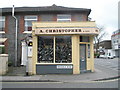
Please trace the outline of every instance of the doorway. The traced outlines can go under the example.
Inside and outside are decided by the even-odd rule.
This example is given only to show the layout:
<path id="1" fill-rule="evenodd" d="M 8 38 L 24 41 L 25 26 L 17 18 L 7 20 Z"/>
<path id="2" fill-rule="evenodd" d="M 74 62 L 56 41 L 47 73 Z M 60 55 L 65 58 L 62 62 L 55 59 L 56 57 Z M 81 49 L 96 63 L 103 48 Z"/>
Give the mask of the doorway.
<path id="1" fill-rule="evenodd" d="M 87 71 L 86 70 L 86 44 L 80 44 L 80 73 Z"/>

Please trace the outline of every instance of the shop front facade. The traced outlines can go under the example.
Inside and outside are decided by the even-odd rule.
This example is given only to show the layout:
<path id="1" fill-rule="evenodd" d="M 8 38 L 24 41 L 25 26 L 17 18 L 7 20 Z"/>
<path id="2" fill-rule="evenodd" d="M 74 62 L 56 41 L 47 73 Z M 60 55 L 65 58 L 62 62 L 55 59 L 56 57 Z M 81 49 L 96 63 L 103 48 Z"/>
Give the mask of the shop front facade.
<path id="1" fill-rule="evenodd" d="M 33 48 L 32 57 L 32 74 L 78 74 L 86 72 L 94 72 L 94 53 L 93 42 L 94 36 L 98 34 L 99 32 L 99 31 L 96 27 L 96 26 L 95 22 L 85 21 L 87 22 L 33 22 L 32 33 Z"/>
<path id="2" fill-rule="evenodd" d="M 15 15 L 18 21 L 18 25 L 17 28 L 18 30 L 17 35 L 18 33 L 17 42 L 17 61 L 15 59 L 15 52 L 16 54 L 15 47 L 16 39 L 15 24 L 16 26 L 15 20 L 11 15 L 12 8 L 2 8 L 2 15 L 0 19 L 0 21 L 5 23 L 4 24 L 2 28 L 5 28 L 1 30 L 0 29 L 0 33 L 2 33 L 2 39 L 7 37 L 7 40 L 3 43 L 5 47 L 5 52 L 9 54 L 8 57 L 9 61 L 11 62 L 14 67 L 17 62 L 17 67 L 18 66 L 23 65 L 26 65 L 27 60 L 29 55 L 29 53 L 24 53 L 27 52 L 27 45 L 25 40 L 26 40 L 28 36 L 33 37 L 31 41 L 32 43 L 33 41 L 33 46 L 28 47 L 28 51 L 33 51 L 31 55 L 32 55 L 32 66 L 28 65 L 32 68 L 32 73 L 35 74 L 78 74 L 84 72 L 90 71 L 94 72 L 93 45 L 93 37 L 98 34 L 98 31 L 96 27 L 95 22 L 91 22 L 89 16 L 90 12 L 91 14 L 91 9 L 81 8 L 73 8 L 69 7 L 59 6 L 53 4 L 52 6 L 34 7 L 15 7 Z M 33 26 L 32 24 L 33 21 Z"/>

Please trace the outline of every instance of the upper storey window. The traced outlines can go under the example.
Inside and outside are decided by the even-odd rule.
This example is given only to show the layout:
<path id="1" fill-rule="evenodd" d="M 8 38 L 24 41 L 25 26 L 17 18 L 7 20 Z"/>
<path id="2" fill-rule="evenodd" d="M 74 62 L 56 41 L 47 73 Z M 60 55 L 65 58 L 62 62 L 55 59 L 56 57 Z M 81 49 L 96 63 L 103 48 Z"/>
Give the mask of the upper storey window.
<path id="1" fill-rule="evenodd" d="M 67 14 L 58 14 L 57 17 L 57 21 L 67 22 L 71 21 L 71 15 Z"/>
<path id="2" fill-rule="evenodd" d="M 4 31 L 5 25 L 5 16 L 0 16 L 0 31 Z"/>
<path id="3" fill-rule="evenodd" d="M 36 22 L 37 20 L 37 16 L 26 16 L 24 17 L 25 25 L 25 31 L 31 31 L 32 29 L 32 22 Z"/>

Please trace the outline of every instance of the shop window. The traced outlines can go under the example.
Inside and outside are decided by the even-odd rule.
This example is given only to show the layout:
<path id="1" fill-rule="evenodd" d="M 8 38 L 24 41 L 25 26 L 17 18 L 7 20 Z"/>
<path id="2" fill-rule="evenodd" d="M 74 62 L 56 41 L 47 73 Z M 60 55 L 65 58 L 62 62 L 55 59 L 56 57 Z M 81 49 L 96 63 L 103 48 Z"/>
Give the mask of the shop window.
<path id="1" fill-rule="evenodd" d="M 26 16 L 24 17 L 25 25 L 25 31 L 31 31 L 32 29 L 32 22 L 36 22 L 37 20 L 37 16 Z"/>
<path id="2" fill-rule="evenodd" d="M 53 63 L 53 53 L 54 55 L 53 50 L 53 36 L 39 36 L 38 39 L 38 62 L 41 63 Z"/>
<path id="3" fill-rule="evenodd" d="M 55 62 L 58 63 L 71 63 L 72 61 L 71 57 L 72 59 L 71 52 L 71 37 L 69 36 L 56 36 L 55 42 L 56 40 L 56 44 L 55 48 L 56 46 L 55 51 Z"/>
<path id="4" fill-rule="evenodd" d="M 5 16 L 0 16 L 0 31 L 4 31 L 5 25 Z"/>
<path id="5" fill-rule="evenodd" d="M 71 47 L 71 36 L 38 36 L 38 63 L 71 63 L 72 61 L 72 55 L 70 54 L 72 54 L 71 50 L 72 52 Z"/>
<path id="6" fill-rule="evenodd" d="M 90 42 L 90 40 L 89 36 L 80 36 L 80 42 Z"/>
<path id="7" fill-rule="evenodd" d="M 57 21 L 60 22 L 67 22 L 71 21 L 71 15 L 67 14 L 58 14 L 57 17 Z"/>

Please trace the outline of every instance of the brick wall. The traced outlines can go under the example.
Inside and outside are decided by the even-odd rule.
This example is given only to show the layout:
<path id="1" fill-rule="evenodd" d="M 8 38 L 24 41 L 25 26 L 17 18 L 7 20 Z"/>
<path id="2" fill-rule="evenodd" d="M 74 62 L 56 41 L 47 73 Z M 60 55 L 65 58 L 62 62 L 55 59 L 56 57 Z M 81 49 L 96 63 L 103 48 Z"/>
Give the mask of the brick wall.
<path id="1" fill-rule="evenodd" d="M 23 33 L 24 31 L 24 16 L 22 16 L 24 15 L 20 16 L 19 23 L 20 33 Z"/>
<path id="2" fill-rule="evenodd" d="M 9 54 L 8 59 L 13 62 L 14 65 L 15 59 L 15 20 L 11 15 L 6 17 L 6 21 L 5 25 L 6 27 L 5 26 L 6 37 L 9 39 L 5 42 L 6 52 Z M 24 16 L 25 16 L 23 13 L 22 15 L 18 15 L 16 16 L 18 20 L 18 65 L 20 65 L 21 61 L 21 51 L 22 49 L 21 44 L 21 40 L 25 38 L 25 37 L 28 35 L 23 33 L 24 31 Z M 38 21 L 57 21 L 57 14 L 38 14 Z M 87 19 L 87 15 L 85 14 L 86 15 L 80 14 L 72 14 L 72 21 L 86 21 Z"/>

